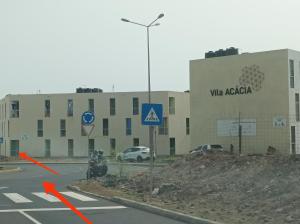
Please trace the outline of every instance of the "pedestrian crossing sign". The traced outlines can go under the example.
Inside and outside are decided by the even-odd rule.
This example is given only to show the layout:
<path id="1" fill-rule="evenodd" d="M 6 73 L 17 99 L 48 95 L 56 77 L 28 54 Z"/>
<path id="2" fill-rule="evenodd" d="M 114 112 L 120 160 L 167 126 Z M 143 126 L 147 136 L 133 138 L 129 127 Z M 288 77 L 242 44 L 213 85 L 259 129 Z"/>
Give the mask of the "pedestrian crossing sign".
<path id="1" fill-rule="evenodd" d="M 142 125 L 161 125 L 162 121 L 162 119 L 163 109 L 162 104 L 142 104 Z"/>

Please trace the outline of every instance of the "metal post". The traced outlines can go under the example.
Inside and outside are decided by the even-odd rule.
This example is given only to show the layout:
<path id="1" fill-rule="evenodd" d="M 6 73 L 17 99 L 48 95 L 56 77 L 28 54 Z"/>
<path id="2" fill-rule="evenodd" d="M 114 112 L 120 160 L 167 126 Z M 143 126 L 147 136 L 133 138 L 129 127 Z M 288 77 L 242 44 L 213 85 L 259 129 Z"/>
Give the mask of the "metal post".
<path id="1" fill-rule="evenodd" d="M 149 166 L 150 174 L 150 187 L 149 185 L 150 191 L 150 196 L 152 195 L 153 185 L 153 169 L 154 165 L 153 156 L 153 126 L 149 126 L 149 140 L 150 158 L 150 162 Z M 151 84 L 150 67 L 150 55 L 149 38 L 149 28 L 147 25 L 147 44 L 148 62 L 148 103 L 151 104 Z"/>
<path id="2" fill-rule="evenodd" d="M 149 28 L 147 25 L 147 52 L 148 68 L 148 102 L 150 105 L 151 101 L 151 86 L 150 71 L 150 53 L 149 38 Z"/>
<path id="3" fill-rule="evenodd" d="M 149 28 L 153 26 L 157 26 L 160 24 L 158 23 L 154 24 L 157 20 L 162 18 L 165 15 L 162 13 L 160 14 L 159 14 L 157 18 L 148 25 L 146 25 L 132 21 L 129 20 L 124 18 L 121 18 L 121 21 L 130 23 L 144 27 L 146 27 L 147 33 L 147 45 L 148 63 L 148 103 L 151 104 L 151 88 L 150 69 L 150 56 L 149 37 Z M 149 166 L 150 174 L 150 198 L 152 194 L 153 184 L 153 176 L 154 160 L 154 155 L 153 150 L 154 152 L 154 126 L 149 126 L 149 140 L 150 158 L 150 162 Z"/>
<path id="4" fill-rule="evenodd" d="M 240 119 L 240 111 L 239 114 L 239 121 L 238 128 L 239 142 L 239 155 L 241 155 L 241 151 L 242 151 L 241 147 L 242 141 L 242 127 Z"/>

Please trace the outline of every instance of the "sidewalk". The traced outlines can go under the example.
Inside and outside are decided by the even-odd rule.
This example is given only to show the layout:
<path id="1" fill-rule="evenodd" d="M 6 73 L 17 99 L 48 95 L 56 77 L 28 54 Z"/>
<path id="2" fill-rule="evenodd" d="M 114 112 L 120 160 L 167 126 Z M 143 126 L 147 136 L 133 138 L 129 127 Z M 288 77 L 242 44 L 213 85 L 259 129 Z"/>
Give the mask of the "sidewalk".
<path id="1" fill-rule="evenodd" d="M 32 158 L 44 164 L 88 164 L 88 158 L 55 158 L 51 159 L 47 158 Z M 0 161 L 0 165 L 10 165 L 31 164 L 31 162 L 24 160 L 12 160 L 10 161 Z M 141 163 L 131 162 L 122 162 L 123 165 L 140 166 L 149 166 L 149 162 L 146 161 Z M 121 163 L 120 162 L 113 160 L 107 159 L 107 163 L 110 165 L 118 165 Z M 159 166 L 159 167 L 167 165 L 167 163 L 163 163 L 161 162 L 159 163 L 155 163 L 154 167 L 155 166 Z"/>
<path id="2" fill-rule="evenodd" d="M 86 158 L 51 158 L 53 159 L 45 158 L 32 158 L 44 164 L 86 164 L 88 163 L 88 159 Z M 0 165 L 21 164 L 31 164 L 31 162 L 24 160 L 19 160 L 15 159 L 17 160 L 1 161 L 0 160 Z"/>

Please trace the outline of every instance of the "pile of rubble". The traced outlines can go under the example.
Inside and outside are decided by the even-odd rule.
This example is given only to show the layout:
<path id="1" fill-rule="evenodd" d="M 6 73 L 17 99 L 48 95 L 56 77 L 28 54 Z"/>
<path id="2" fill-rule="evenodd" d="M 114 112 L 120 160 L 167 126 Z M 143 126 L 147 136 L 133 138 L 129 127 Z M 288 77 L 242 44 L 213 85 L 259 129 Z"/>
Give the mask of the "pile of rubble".
<path id="1" fill-rule="evenodd" d="M 154 189 L 151 195 L 161 202 L 162 206 L 210 219 L 232 224 L 237 223 L 251 223 L 255 224 L 264 223 L 300 223 L 300 162 L 292 158 L 278 155 L 266 156 L 236 156 L 225 154 L 211 154 L 203 156 L 195 157 L 189 156 L 178 160 L 166 167 L 157 169 L 154 175 Z M 146 195 L 150 191 L 149 186 L 149 176 L 145 173 L 130 178 L 127 182 L 119 183 L 119 188 L 142 195 Z"/>

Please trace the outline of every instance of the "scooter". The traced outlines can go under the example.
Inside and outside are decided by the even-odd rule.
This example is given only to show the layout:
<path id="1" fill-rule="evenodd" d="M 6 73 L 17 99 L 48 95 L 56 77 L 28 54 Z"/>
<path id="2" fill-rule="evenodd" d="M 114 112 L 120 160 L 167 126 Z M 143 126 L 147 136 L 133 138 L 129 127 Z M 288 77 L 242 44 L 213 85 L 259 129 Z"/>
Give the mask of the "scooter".
<path id="1" fill-rule="evenodd" d="M 104 176 L 107 174 L 108 168 L 106 163 L 106 159 L 101 155 L 104 153 L 98 153 L 98 155 L 93 155 L 88 162 L 88 168 L 86 173 L 87 179 L 95 178 Z"/>

